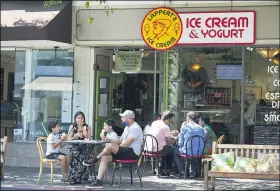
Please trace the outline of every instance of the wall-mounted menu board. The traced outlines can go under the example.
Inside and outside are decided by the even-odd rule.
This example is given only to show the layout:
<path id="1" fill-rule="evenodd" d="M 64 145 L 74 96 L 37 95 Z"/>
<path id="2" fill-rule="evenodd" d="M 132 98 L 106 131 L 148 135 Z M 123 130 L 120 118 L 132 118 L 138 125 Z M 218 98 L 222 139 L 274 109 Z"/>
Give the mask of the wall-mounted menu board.
<path id="1" fill-rule="evenodd" d="M 219 63 L 217 64 L 216 65 L 216 70 L 217 80 L 242 80 L 243 78 L 242 64 L 241 63 L 229 64 Z"/>

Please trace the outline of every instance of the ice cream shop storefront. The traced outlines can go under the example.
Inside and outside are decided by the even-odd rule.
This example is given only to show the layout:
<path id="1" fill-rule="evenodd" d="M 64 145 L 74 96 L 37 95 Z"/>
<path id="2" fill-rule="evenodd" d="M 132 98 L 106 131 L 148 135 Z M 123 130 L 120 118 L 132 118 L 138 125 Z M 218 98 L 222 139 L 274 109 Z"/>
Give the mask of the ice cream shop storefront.
<path id="1" fill-rule="evenodd" d="M 88 9 L 84 7 L 84 1 L 75 1 L 67 7 L 67 12 L 72 14 L 72 22 L 66 22 L 72 30 L 72 34 L 62 33 L 72 44 L 65 45 L 60 42 L 57 47 L 52 44 L 41 46 L 49 46 L 50 50 L 44 51 L 32 49 L 34 45 L 26 52 L 16 48 L 16 59 L 8 53 L 1 60 L 1 74 L 5 82 L 1 83 L 2 92 L 1 99 L 20 98 L 21 94 L 13 89 L 8 82 L 14 80 L 15 88 L 27 92 L 38 83 L 46 83 L 47 76 L 58 82 L 54 88 L 66 83 L 67 88 L 52 89 L 54 92 L 35 94 L 34 105 L 38 110 L 34 110 L 30 119 L 34 119 L 34 123 L 43 124 L 51 120 L 57 120 L 66 121 L 70 124 L 76 111 L 80 110 L 84 112 L 87 123 L 93 128 L 94 136 L 98 138 L 105 119 L 113 118 L 122 129 L 118 113 L 126 109 L 133 109 L 136 115 L 137 122 L 143 127 L 155 119 L 154 115 L 168 109 L 175 113 L 175 118 L 169 126 L 173 129 L 179 129 L 188 111 L 195 111 L 201 116 L 208 115 L 211 120 L 211 126 L 218 136 L 225 134 L 225 143 L 279 144 L 279 33 L 279 1 L 262 1 L 258 2 L 242 1 L 214 1 L 210 3 L 191 1 L 186 5 L 185 1 L 171 1 L 167 3 L 162 1 L 139 1 L 133 4 L 122 4 L 117 1 L 110 6 L 115 10 L 108 18 L 104 13 L 103 7 L 93 6 Z M 26 131 L 19 135 L 15 135 L 14 140 L 21 143 L 9 143 L 6 161 L 8 166 L 39 166 L 33 161 L 39 161 L 37 152 L 33 152 L 23 160 L 21 154 L 25 149 L 30 149 L 30 145 L 35 146 L 34 140 L 44 132 L 44 128 L 34 128 L 29 134 L 33 140 L 18 139 L 24 136 Z M 58 70 L 43 74 L 33 84 L 21 71 L 33 71 L 33 77 L 38 78 L 39 68 L 54 67 Z M 59 73 L 61 82 L 47 75 L 56 75 L 60 67 L 65 73 Z M 16 117 L 21 121 L 26 118 L 26 112 L 18 112 Z M 10 70 L 15 62 L 15 77 L 9 74 Z M 25 63 L 36 63 L 35 71 Z M 94 16 L 94 22 L 88 23 L 89 15 Z M 62 95 L 56 91 L 68 91 Z M 22 99 L 26 103 L 31 103 L 29 99 Z M 25 97 L 34 95 L 24 93 Z M 65 132 L 70 125 L 65 125 Z M 27 82 L 31 85 L 23 87 Z M 46 88 L 46 86 L 38 86 L 38 88 Z M 15 156 L 9 149 L 17 153 Z M 21 45 L 26 48 L 26 44 Z"/>
<path id="2" fill-rule="evenodd" d="M 279 44 L 279 18 L 279 2 L 270 2 L 254 4 L 238 2 L 239 3 L 220 5 L 214 4 L 186 6 L 171 4 L 163 6 L 157 5 L 142 5 L 136 9 L 121 7 L 116 8 L 112 16 L 108 18 L 103 18 L 103 10 L 86 10 L 80 6 L 75 6 L 77 13 L 76 21 L 77 29 L 74 35 L 76 49 L 92 46 L 97 53 L 105 50 L 113 55 L 112 68 L 106 72 L 111 79 L 113 103 L 108 102 L 107 116 L 113 116 L 124 108 L 117 108 L 114 102 L 117 94 L 114 89 L 114 83 L 122 81 L 116 79 L 121 75 L 139 75 L 146 72 L 152 75 L 151 82 L 147 87 L 152 87 L 151 94 L 147 93 L 149 102 L 143 105 L 152 106 L 149 115 L 161 112 L 166 109 L 171 110 L 177 115 L 171 125 L 171 129 L 179 129 L 182 122 L 189 111 L 196 111 L 200 116 L 207 115 L 211 118 L 211 125 L 218 136 L 224 134 L 228 143 L 279 144 Z M 116 56 L 122 51 L 133 53 L 142 52 L 142 63 L 140 70 L 119 72 L 114 72 L 114 67 L 119 65 Z M 86 22 L 87 14 L 92 11 L 98 19 L 91 26 Z M 99 110 L 90 108 L 89 111 L 93 110 L 93 121 L 96 125 Z M 91 75 L 96 80 L 103 71 L 94 70 Z M 95 64 L 99 65 L 98 54 L 94 54 Z M 91 93 L 98 97 L 99 93 L 95 89 Z M 101 24 L 108 26 L 107 28 L 97 27 Z M 143 110 L 137 109 L 136 114 Z"/>
<path id="3" fill-rule="evenodd" d="M 264 46 L 258 46 L 258 34 L 262 25 L 259 21 L 258 10 L 251 9 L 245 10 L 233 10 L 182 12 L 164 7 L 154 9 L 147 14 L 142 24 L 142 38 L 149 47 L 158 51 L 164 51 L 163 73 L 164 79 L 163 108 L 171 110 L 176 114 L 173 128 L 178 128 L 185 119 L 188 112 L 195 111 L 201 116 L 209 116 L 211 120 L 211 126 L 218 136 L 225 135 L 225 143 L 267 144 L 279 144 L 279 75 L 278 71 L 279 63 L 279 45 L 277 48 L 278 39 Z"/>

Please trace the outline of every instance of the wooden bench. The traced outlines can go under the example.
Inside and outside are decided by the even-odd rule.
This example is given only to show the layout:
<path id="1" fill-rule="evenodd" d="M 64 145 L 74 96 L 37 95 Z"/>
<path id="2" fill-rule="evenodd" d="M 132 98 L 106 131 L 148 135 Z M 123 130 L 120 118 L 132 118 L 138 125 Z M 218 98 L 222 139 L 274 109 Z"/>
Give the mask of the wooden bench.
<path id="1" fill-rule="evenodd" d="M 263 153 L 265 154 L 278 153 L 279 155 L 280 149 L 279 145 L 252 145 L 230 144 L 215 144 L 217 143 L 213 141 L 212 154 L 219 154 L 229 152 L 234 152 L 235 156 L 237 156 L 257 159 L 259 154 Z M 209 177 L 211 178 L 211 183 L 210 187 L 214 190 L 215 186 L 215 178 L 225 178 L 248 179 L 264 179 L 279 180 L 280 176 L 279 174 L 257 173 L 232 172 L 218 172 L 209 170 L 210 165 L 212 160 L 212 158 L 205 158 L 207 159 L 203 159 L 204 177 L 204 189 L 207 190 L 209 189 L 208 185 Z"/>
<path id="2" fill-rule="evenodd" d="M 1 138 L 1 180 L 4 179 L 4 173 L 5 169 L 4 171 L 5 164 L 6 152 L 8 140 L 8 137 L 6 136 L 3 138 Z"/>

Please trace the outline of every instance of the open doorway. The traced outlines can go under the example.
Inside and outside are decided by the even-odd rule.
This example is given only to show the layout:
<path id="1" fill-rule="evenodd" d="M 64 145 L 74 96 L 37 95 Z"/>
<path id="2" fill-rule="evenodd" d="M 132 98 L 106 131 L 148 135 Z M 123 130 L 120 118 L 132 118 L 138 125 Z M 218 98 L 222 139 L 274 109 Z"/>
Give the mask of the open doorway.
<path id="1" fill-rule="evenodd" d="M 96 103 L 95 110 L 95 135 L 97 138 L 102 128 L 105 118 L 112 118 L 116 123 L 116 129 L 120 130 L 117 132 L 120 136 L 123 131 L 124 127 L 120 119 L 119 113 L 123 112 L 128 109 L 134 111 L 136 118 L 136 122 L 143 128 L 155 120 L 155 116 L 160 110 L 159 104 L 160 90 L 160 56 L 156 56 L 156 52 L 152 50 L 135 49 L 127 48 L 102 48 L 103 51 L 99 50 L 95 50 L 96 65 L 100 67 L 96 71 L 96 88 L 95 99 Z M 141 69 L 137 71 L 131 71 L 115 70 L 116 65 L 118 65 L 115 55 L 118 51 L 119 54 L 121 51 L 126 52 L 125 55 L 131 55 L 128 53 L 140 53 L 141 65 Z M 109 70 L 105 69 L 104 67 L 109 61 L 98 59 L 102 53 L 104 59 L 106 51 L 107 54 L 111 53 L 112 63 Z M 132 64 L 136 64 L 128 61 L 126 66 Z M 108 108 L 108 112 L 105 112 L 104 108 Z M 104 100 L 105 97 L 108 98 L 108 102 Z"/>
<path id="2" fill-rule="evenodd" d="M 124 73 L 120 74 L 113 74 L 113 96 L 112 113 L 112 117 L 118 119 L 120 113 L 126 110 L 133 110 L 135 113 L 137 122 L 142 128 L 146 125 L 151 123 L 154 119 L 159 107 L 158 108 L 159 88 L 159 74 L 156 74 L 156 79 L 155 78 L 154 74 L 145 73 L 139 74 L 131 74 Z M 154 96 L 154 81 L 156 80 L 156 94 Z M 155 111 L 154 110 L 154 98 L 156 99 L 155 104 Z"/>

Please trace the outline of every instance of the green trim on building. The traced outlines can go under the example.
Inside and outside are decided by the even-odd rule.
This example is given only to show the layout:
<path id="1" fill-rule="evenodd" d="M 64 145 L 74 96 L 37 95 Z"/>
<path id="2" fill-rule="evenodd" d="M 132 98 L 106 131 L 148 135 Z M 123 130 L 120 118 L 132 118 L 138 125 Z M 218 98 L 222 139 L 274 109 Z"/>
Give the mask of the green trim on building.
<path id="1" fill-rule="evenodd" d="M 168 87 L 169 79 L 168 72 L 169 68 L 168 64 L 169 62 L 168 60 L 169 56 L 169 52 L 168 50 L 164 52 L 164 87 L 163 102 L 164 103 L 163 106 L 164 106 L 163 110 L 167 110 L 168 108 Z"/>

